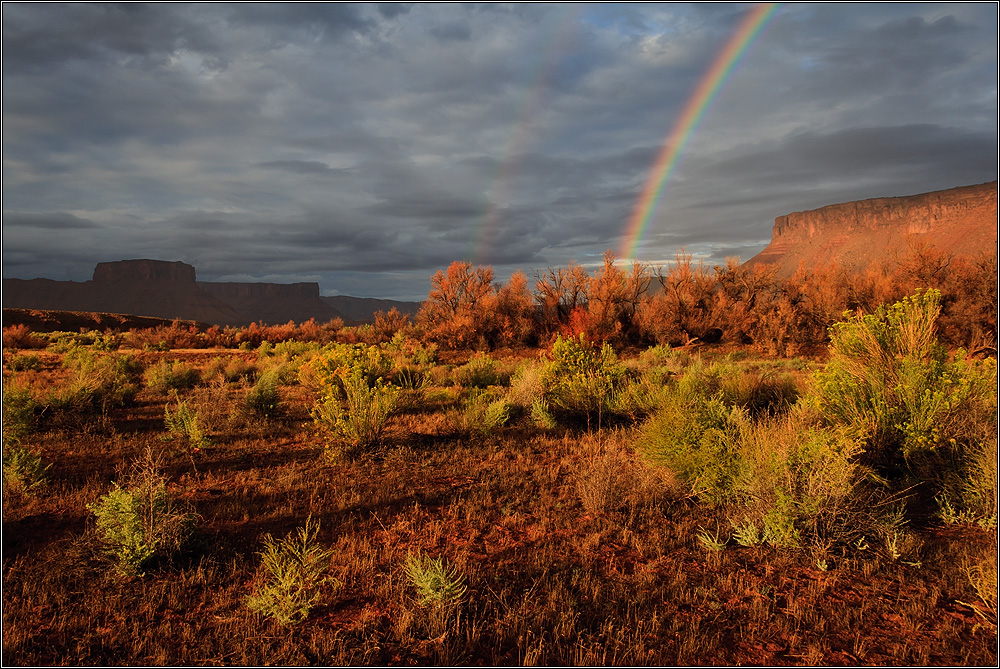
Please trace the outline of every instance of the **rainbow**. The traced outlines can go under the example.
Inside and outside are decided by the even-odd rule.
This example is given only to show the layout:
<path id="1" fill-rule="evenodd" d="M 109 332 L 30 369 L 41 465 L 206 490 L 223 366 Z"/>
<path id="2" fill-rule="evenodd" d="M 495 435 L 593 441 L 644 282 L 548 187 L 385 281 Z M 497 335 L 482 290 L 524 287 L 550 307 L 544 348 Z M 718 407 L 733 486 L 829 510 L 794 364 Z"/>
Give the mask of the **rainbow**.
<path id="1" fill-rule="evenodd" d="M 486 194 L 487 207 L 476 227 L 479 233 L 472 243 L 469 255 L 474 264 L 485 262 L 488 252 L 495 244 L 494 237 L 504 209 L 511 194 L 513 181 L 517 173 L 519 162 L 531 140 L 532 121 L 538 117 L 555 68 L 571 37 L 573 24 L 582 10 L 582 6 L 564 4 L 558 11 L 562 14 L 555 22 L 538 62 L 538 66 L 526 91 L 504 147 L 495 173 Z"/>
<path id="2" fill-rule="evenodd" d="M 665 185 L 683 150 L 716 94 L 749 46 L 775 12 L 780 3 L 764 3 L 753 6 L 702 78 L 667 137 L 634 208 L 626 227 L 620 258 L 624 260 L 634 259 L 635 253 L 664 189 Z"/>

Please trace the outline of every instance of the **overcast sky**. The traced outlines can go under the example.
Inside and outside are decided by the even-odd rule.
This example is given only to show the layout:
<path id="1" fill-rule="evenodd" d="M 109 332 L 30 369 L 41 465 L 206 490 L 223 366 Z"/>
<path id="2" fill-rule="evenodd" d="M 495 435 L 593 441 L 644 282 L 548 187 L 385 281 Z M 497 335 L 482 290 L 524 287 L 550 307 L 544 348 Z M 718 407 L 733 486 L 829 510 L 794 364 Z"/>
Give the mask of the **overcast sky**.
<path id="1" fill-rule="evenodd" d="M 200 281 L 319 281 L 323 294 L 425 299 L 433 273 L 460 259 L 492 265 L 501 280 L 513 271 L 598 262 L 605 249 L 621 250 L 625 226 L 665 139 L 709 67 L 740 24 L 750 5 L 217 4 L 83 5 L 4 3 L 3 12 L 3 277 L 88 281 L 97 262 L 140 257 L 194 264 Z M 997 4 L 783 4 L 748 47 L 697 126 L 669 180 L 635 257 L 655 263 L 683 248 L 710 263 L 753 256 L 768 243 L 775 216 L 848 200 L 912 194 L 997 179 Z"/>

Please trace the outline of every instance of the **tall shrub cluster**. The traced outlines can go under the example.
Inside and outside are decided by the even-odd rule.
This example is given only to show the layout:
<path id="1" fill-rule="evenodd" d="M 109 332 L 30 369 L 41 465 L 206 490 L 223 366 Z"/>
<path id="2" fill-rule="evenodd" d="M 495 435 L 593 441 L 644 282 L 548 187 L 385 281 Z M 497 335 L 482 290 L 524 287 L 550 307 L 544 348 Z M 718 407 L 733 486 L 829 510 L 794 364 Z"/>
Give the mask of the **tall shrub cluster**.
<path id="1" fill-rule="evenodd" d="M 731 258 L 724 266 L 709 267 L 680 252 L 671 265 L 655 267 L 635 262 L 628 273 L 619 267 L 610 251 L 594 273 L 575 263 L 537 273 L 532 293 L 523 274 L 515 274 L 505 286 L 494 282 L 493 269 L 458 261 L 432 277 L 433 287 L 417 320 L 417 327 L 442 347 L 479 349 L 521 345 L 583 334 L 589 339 L 620 345 L 685 345 L 695 341 L 722 341 L 749 346 L 774 355 L 790 355 L 828 343 L 828 329 L 846 309 L 872 312 L 881 304 L 894 302 L 919 289 L 935 289 L 941 294 L 938 334 L 946 344 L 977 350 L 996 350 L 997 269 L 995 252 L 972 258 L 945 256 L 925 246 L 914 245 L 908 255 L 857 275 L 837 265 L 803 268 L 791 278 L 779 278 L 771 265 L 743 265 Z"/>
<path id="2" fill-rule="evenodd" d="M 996 525 L 996 360 L 971 361 L 960 351 L 951 359 L 933 331 L 940 312 L 940 292 L 924 290 L 871 314 L 849 313 L 831 328 L 830 362 L 814 376 L 809 392 L 796 400 L 794 386 L 779 378 L 764 379 L 720 363 L 690 366 L 679 380 L 669 382 L 661 406 L 643 426 L 639 447 L 648 459 L 671 469 L 699 499 L 729 508 L 738 540 L 796 546 L 808 541 L 831 547 L 882 535 L 891 543 L 902 522 L 898 503 L 919 488 L 938 499 L 943 517 Z"/>
<path id="3" fill-rule="evenodd" d="M 402 390 L 388 380 L 393 368 L 393 359 L 378 346 L 335 344 L 302 367 L 300 378 L 317 389 L 317 398 L 312 410 L 314 422 L 327 441 L 327 455 L 334 457 L 342 453 L 354 453 L 370 449 L 378 444 L 389 419 L 399 406 Z"/>

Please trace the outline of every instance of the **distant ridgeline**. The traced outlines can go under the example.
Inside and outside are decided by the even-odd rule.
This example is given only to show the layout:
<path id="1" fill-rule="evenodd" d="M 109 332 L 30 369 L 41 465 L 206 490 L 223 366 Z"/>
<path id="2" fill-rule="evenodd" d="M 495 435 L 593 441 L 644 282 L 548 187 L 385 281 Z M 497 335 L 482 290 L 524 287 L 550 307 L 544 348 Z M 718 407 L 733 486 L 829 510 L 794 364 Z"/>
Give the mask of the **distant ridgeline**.
<path id="1" fill-rule="evenodd" d="M 806 269 L 822 264 L 837 263 L 852 271 L 859 271 L 884 261 L 904 258 L 913 243 L 924 244 L 951 255 L 973 255 L 997 250 L 997 181 L 903 197 L 878 198 L 831 205 L 809 211 L 792 213 L 775 219 L 771 243 L 759 254 L 748 260 L 748 264 L 763 263 L 777 265 L 779 276 L 791 276 L 802 264 Z"/>
<path id="2" fill-rule="evenodd" d="M 196 281 L 195 268 L 182 262 L 141 259 L 99 263 L 96 267 L 91 281 L 79 282 L 42 279 L 3 279 L 3 308 L 115 313 L 171 319 L 191 320 L 216 325 L 242 326 L 254 322 L 271 325 L 294 321 L 299 323 L 312 319 L 321 322 L 343 317 L 347 323 L 372 321 L 375 311 L 387 311 L 394 306 L 404 313 L 415 314 L 420 303 L 345 297 L 320 297 L 318 283 L 221 283 Z"/>

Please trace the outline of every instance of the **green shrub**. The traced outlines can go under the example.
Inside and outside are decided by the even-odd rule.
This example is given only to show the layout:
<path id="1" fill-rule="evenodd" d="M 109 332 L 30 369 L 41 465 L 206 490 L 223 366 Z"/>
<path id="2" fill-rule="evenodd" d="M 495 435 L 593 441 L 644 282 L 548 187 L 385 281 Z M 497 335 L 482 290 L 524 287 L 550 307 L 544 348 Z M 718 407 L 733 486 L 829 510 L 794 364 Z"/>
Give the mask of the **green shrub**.
<path id="1" fill-rule="evenodd" d="M 969 523 L 991 530 L 997 527 L 998 480 L 997 465 L 997 441 L 995 435 L 991 439 L 975 443 L 964 449 L 959 464 L 953 468 L 951 475 L 944 478 L 942 489 L 936 497 L 939 509 L 939 515 L 946 523 Z"/>
<path id="2" fill-rule="evenodd" d="M 180 508 L 167 493 L 166 482 L 159 472 L 159 467 L 148 451 L 144 458 L 133 464 L 122 483 L 116 482 L 108 493 L 88 507 L 96 516 L 97 528 L 106 552 L 115 559 L 121 572 L 131 575 L 144 572 L 155 559 L 167 557 L 181 548 L 194 526 L 196 516 Z"/>
<path id="3" fill-rule="evenodd" d="M 441 607 L 459 603 L 464 596 L 467 589 L 464 583 L 464 578 L 455 568 L 448 565 L 444 558 L 434 559 L 425 554 L 408 555 L 403 567 L 411 583 L 417 591 L 419 600 L 422 605 L 432 605 Z"/>
<path id="4" fill-rule="evenodd" d="M 281 407 L 280 394 L 277 385 L 277 374 L 272 372 L 263 374 L 258 378 L 256 383 L 244 399 L 244 407 L 247 414 L 251 417 L 263 419 L 270 419 L 275 417 L 280 413 Z"/>
<path id="5" fill-rule="evenodd" d="M 202 383 L 209 383 L 217 379 L 221 379 L 227 383 L 232 383 L 244 379 L 252 379 L 257 373 L 257 367 L 238 357 L 224 358 L 215 356 L 201 374 Z"/>
<path id="6" fill-rule="evenodd" d="M 305 620 L 309 612 L 320 600 L 322 586 L 327 584 L 340 585 L 334 578 L 326 575 L 333 553 L 316 542 L 320 525 L 311 525 L 311 515 L 304 525 L 277 542 L 269 533 L 264 540 L 265 547 L 261 553 L 263 570 L 266 576 L 266 581 L 255 594 L 247 598 L 246 603 L 250 609 L 274 618 L 282 625 L 291 625 Z"/>
<path id="7" fill-rule="evenodd" d="M 511 404 L 504 396 L 486 391 L 473 391 L 465 401 L 461 417 L 461 425 L 464 429 L 478 432 L 482 434 L 489 434 L 506 424 L 510 420 L 511 412 Z"/>
<path id="8" fill-rule="evenodd" d="M 190 408 L 186 401 L 181 401 L 174 390 L 173 398 L 176 404 L 172 410 L 169 401 L 164 410 L 164 417 L 165 427 L 172 436 L 182 438 L 186 440 L 190 448 L 195 449 L 210 445 L 210 440 L 199 425 L 199 415 L 197 411 Z"/>
<path id="9" fill-rule="evenodd" d="M 929 289 L 870 315 L 845 313 L 845 320 L 830 327 L 830 360 L 825 369 L 815 375 L 815 390 L 812 400 L 829 423 L 847 426 L 852 433 L 865 442 L 867 455 L 874 463 L 894 467 L 921 451 L 932 451 L 969 438 L 967 417 L 971 414 L 994 414 L 996 405 L 996 361 L 975 362 L 966 360 L 962 352 L 951 363 L 944 348 L 938 344 L 933 331 L 934 322 L 940 311 L 940 292 Z"/>
<path id="10" fill-rule="evenodd" d="M 3 447 L 19 444 L 23 439 L 35 431 L 37 423 L 37 412 L 42 408 L 27 385 L 23 385 L 14 379 L 4 379 L 3 385 L 2 410 Z"/>
<path id="11" fill-rule="evenodd" d="M 763 415 L 774 415 L 782 412 L 796 402 L 798 390 L 794 377 L 786 373 L 764 372 L 728 361 L 716 362 L 707 364 L 698 359 L 688 367 L 678 381 L 679 392 L 683 395 L 698 395 L 706 398 L 716 396 L 727 406 L 737 406 L 746 410 L 751 417 L 756 418 Z"/>
<path id="12" fill-rule="evenodd" d="M 620 364 L 612 348 L 606 343 L 599 347 L 585 338 L 582 332 L 577 339 L 557 337 L 551 350 L 552 359 L 545 367 L 543 374 L 546 397 L 551 406 L 571 418 L 585 417 L 589 426 L 591 420 L 596 417 L 599 428 L 603 416 L 613 411 L 613 396 L 625 378 L 625 367 Z"/>
<path id="13" fill-rule="evenodd" d="M 798 407 L 788 415 L 756 423 L 742 430 L 736 452 L 737 461 L 730 489 L 733 501 L 738 504 L 745 519 L 760 519 L 764 541 L 777 546 L 797 546 L 804 537 L 819 538 L 842 544 L 868 532 L 877 524 L 880 510 L 858 486 L 869 477 L 869 471 L 856 462 L 862 446 L 841 431 L 823 427 L 817 417 Z"/>
<path id="14" fill-rule="evenodd" d="M 717 397 L 683 396 L 675 390 L 666 395 L 662 405 L 641 428 L 638 449 L 651 462 L 668 468 L 694 493 L 711 502 L 721 503 L 731 496 L 733 479 L 737 474 L 738 455 L 737 450 L 742 434 L 751 424 L 746 412 L 740 408 L 727 406 Z"/>
<path id="15" fill-rule="evenodd" d="M 138 393 L 143 372 L 142 364 L 131 355 L 114 353 L 95 353 L 81 347 L 75 347 L 64 356 L 63 364 L 73 372 L 67 385 L 50 396 L 49 401 L 53 408 L 74 412 L 97 412 L 106 417 L 110 408 L 124 406 L 131 402 Z"/>
<path id="16" fill-rule="evenodd" d="M 485 353 L 478 352 L 466 364 L 454 370 L 453 377 L 456 383 L 465 387 L 486 388 L 492 386 L 509 384 L 509 376 L 503 374 L 499 371 L 497 363 L 492 357 Z"/>
<path id="17" fill-rule="evenodd" d="M 182 390 L 194 387 L 200 380 L 200 373 L 189 365 L 178 361 L 169 361 L 162 359 L 144 371 L 144 379 L 147 387 L 154 391 L 164 393 L 173 390 Z"/>
<path id="18" fill-rule="evenodd" d="M 42 365 L 41 358 L 36 354 L 28 354 L 18 353 L 5 357 L 5 366 L 12 371 L 34 371 L 40 369 Z"/>
<path id="19" fill-rule="evenodd" d="M 376 346 L 369 346 L 362 344 L 332 344 L 323 352 L 304 365 L 300 370 L 300 377 L 306 386 L 316 386 L 322 393 L 328 393 L 338 387 L 342 389 L 344 379 L 349 376 L 360 375 L 370 386 L 375 384 L 377 380 L 388 378 L 394 367 L 393 358 Z"/>
<path id="20" fill-rule="evenodd" d="M 559 425 L 552 415 L 548 404 L 543 398 L 538 398 L 532 402 L 530 409 L 530 417 L 536 426 L 543 429 L 554 429 Z"/>
<path id="21" fill-rule="evenodd" d="M 328 438 L 326 453 L 333 458 L 340 452 L 340 445 L 346 444 L 351 453 L 370 449 L 378 444 L 389 419 L 398 408 L 401 390 L 395 386 L 386 383 L 379 377 L 371 386 L 362 370 L 339 377 L 340 391 L 346 396 L 342 403 L 338 392 L 325 392 L 312 408 L 312 415 L 315 423 Z"/>
<path id="22" fill-rule="evenodd" d="M 47 474 L 52 464 L 44 464 L 41 457 L 21 445 L 14 444 L 8 445 L 4 444 L 3 453 L 2 470 L 4 491 L 11 492 L 30 494 L 47 485 L 48 481 Z"/>

